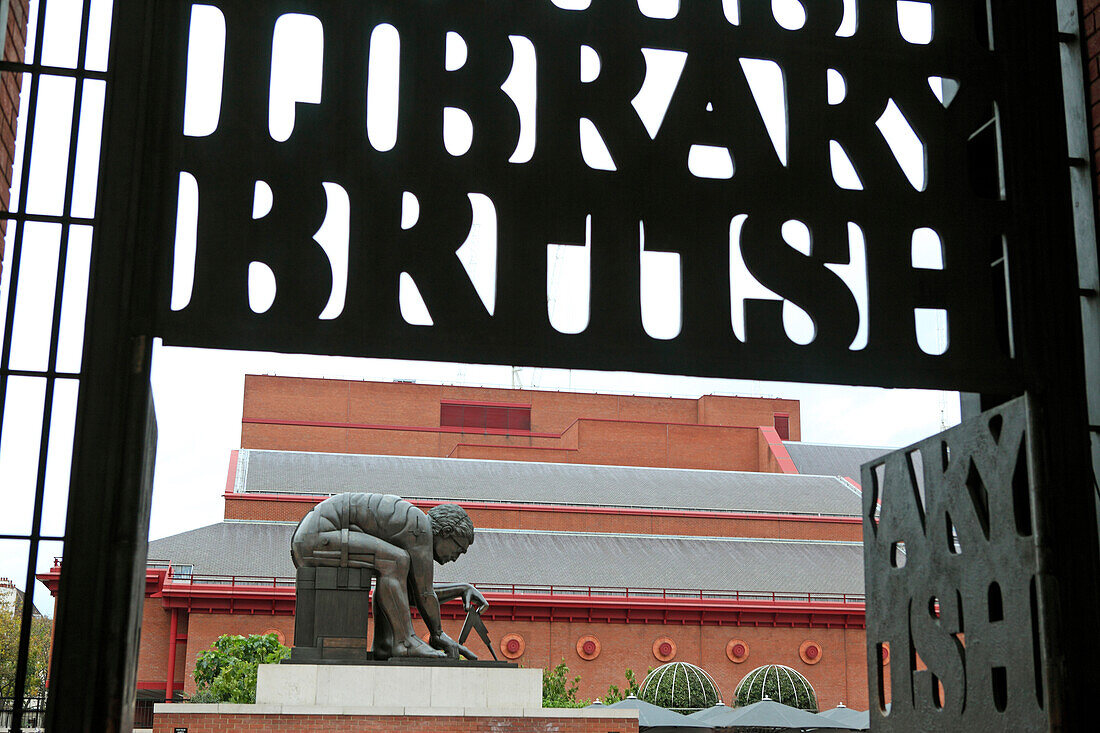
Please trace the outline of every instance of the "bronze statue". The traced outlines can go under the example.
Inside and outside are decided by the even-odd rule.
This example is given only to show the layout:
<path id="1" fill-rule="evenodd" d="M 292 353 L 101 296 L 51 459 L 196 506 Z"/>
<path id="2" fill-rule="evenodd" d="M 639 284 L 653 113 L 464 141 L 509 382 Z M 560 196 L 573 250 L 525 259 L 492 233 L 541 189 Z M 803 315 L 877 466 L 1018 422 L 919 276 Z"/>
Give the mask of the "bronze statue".
<path id="1" fill-rule="evenodd" d="M 393 495 L 366 493 L 345 493 L 323 500 L 301 520 L 291 539 L 292 558 L 296 567 L 364 568 L 375 576 L 373 659 L 382 660 L 392 657 L 442 657 L 478 659 L 473 653 L 441 631 L 440 603 L 461 596 L 465 608 L 488 606 L 483 594 L 467 583 L 433 585 L 433 559 L 442 564 L 459 558 L 474 541 L 474 527 L 466 512 L 456 504 L 440 504 L 426 514 L 407 501 Z M 427 644 L 413 632 L 410 608 L 410 594 L 431 635 Z"/>

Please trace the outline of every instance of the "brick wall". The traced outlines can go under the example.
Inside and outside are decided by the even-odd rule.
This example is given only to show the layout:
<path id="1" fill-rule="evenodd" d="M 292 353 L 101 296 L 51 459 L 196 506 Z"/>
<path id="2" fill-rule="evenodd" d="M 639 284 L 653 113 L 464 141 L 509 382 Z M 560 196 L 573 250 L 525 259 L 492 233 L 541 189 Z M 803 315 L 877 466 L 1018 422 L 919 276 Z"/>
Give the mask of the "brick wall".
<path id="1" fill-rule="evenodd" d="M 623 687 L 625 669 L 633 669 L 641 680 L 649 669 L 662 664 L 653 654 L 654 642 L 660 638 L 671 639 L 676 648 L 675 660 L 700 665 L 717 680 L 727 704 L 740 678 L 758 666 L 774 663 L 788 665 L 806 676 L 817 691 L 822 710 L 841 703 L 857 709 L 867 709 L 865 632 L 861 629 L 644 623 L 610 623 L 562 620 L 492 619 L 486 623 L 501 658 L 500 642 L 508 634 L 519 634 L 526 644 L 521 656 L 513 661 L 527 668 L 550 668 L 564 660 L 570 669 L 570 677 L 580 675 L 579 697 L 586 699 L 603 697 L 611 683 Z M 188 629 L 188 645 L 180 653 L 185 693 L 194 693 L 194 665 L 198 653 L 208 649 L 221 634 L 257 634 L 273 629 L 281 631 L 288 647 L 293 644 L 293 618 L 283 616 L 191 613 Z M 138 679 L 164 679 L 164 661 L 145 654 L 144 638 Z M 598 638 L 602 650 L 594 660 L 584 660 L 577 651 L 577 641 L 588 634 Z M 726 645 L 732 638 L 745 642 L 750 653 L 744 662 L 734 664 L 726 655 Z M 822 652 L 817 664 L 806 664 L 799 655 L 800 644 L 809 640 L 817 642 Z M 466 641 L 471 650 L 483 659 L 492 655 L 475 633 Z M 444 631 L 456 639 L 461 631 L 462 619 L 443 619 Z M 160 604 L 160 599 L 148 599 L 147 604 Z M 147 619 L 152 609 L 147 605 Z"/>
<path id="2" fill-rule="evenodd" d="M 144 602 L 139 645 L 138 680 L 138 688 L 148 688 L 152 686 L 165 687 L 167 680 L 168 641 L 170 624 L 170 612 L 164 608 L 160 598 L 147 598 Z"/>
<path id="3" fill-rule="evenodd" d="M 9 198 L 12 179 L 21 78 L 20 74 L 4 71 L 0 76 L 0 138 L 0 209 L 9 210 Z M 0 0 L 8 6 L 3 59 L 8 62 L 23 62 L 26 39 L 27 17 L 27 0 Z M 4 247 L 3 237 L 6 232 L 7 219 L 0 219 L 0 266 L 2 266 Z"/>
<path id="4" fill-rule="evenodd" d="M 281 420 L 438 428 L 440 400 L 460 400 L 531 405 L 531 432 L 561 435 L 579 418 L 610 421 L 644 421 L 662 423 L 753 427 L 772 424 L 774 413 L 790 414 L 791 438 L 797 440 L 800 434 L 799 403 L 795 400 L 709 396 L 697 399 L 646 397 L 400 383 L 387 383 L 248 375 L 245 382 L 243 418 L 247 420 Z M 276 449 L 390 453 L 408 455 L 447 455 L 460 440 L 461 433 L 401 433 L 385 436 L 373 431 L 297 426 L 291 428 L 245 422 L 242 433 L 242 447 Z M 511 445 L 534 440 L 511 438 Z"/>
<path id="5" fill-rule="evenodd" d="M 186 729 L 191 733 L 222 733 L 226 731 L 248 731 L 258 733 L 281 733 L 354 731 L 365 733 L 481 733 L 488 731 L 507 731 L 511 733 L 634 733 L 638 732 L 638 718 L 588 718 L 548 717 L 526 718 L 503 716 L 430 716 L 296 715 L 274 714 L 251 715 L 222 713 L 202 714 L 172 711 L 155 715 L 153 733 L 172 733 L 177 727 Z"/>
<path id="6" fill-rule="evenodd" d="M 663 664 L 653 654 L 653 643 L 660 638 L 671 639 L 676 649 L 675 661 L 684 661 L 699 665 L 715 678 L 728 705 L 738 682 L 750 671 L 765 664 L 784 664 L 806 676 L 817 692 L 821 709 L 835 707 L 839 702 L 856 709 L 867 709 L 865 631 L 858 629 L 844 629 L 645 624 L 606 624 L 554 621 L 492 621 L 490 631 L 496 644 L 506 635 L 514 633 L 523 637 L 525 644 L 523 655 L 514 661 L 525 667 L 552 667 L 564 660 L 570 670 L 569 677 L 580 675 L 579 697 L 586 699 L 603 697 L 611 683 L 623 688 L 625 669 L 634 669 L 640 682 L 649 669 Z M 577 652 L 577 642 L 584 635 L 594 635 L 600 642 L 600 653 L 593 661 L 584 660 Z M 808 639 L 817 642 L 822 650 L 820 661 L 812 666 L 803 662 L 799 654 L 799 646 Z M 726 645 L 732 639 L 744 640 L 750 653 L 745 662 L 733 663 L 726 655 Z M 484 654 L 484 645 L 478 640 L 471 643 L 474 654 Z"/>
<path id="7" fill-rule="evenodd" d="M 1100 195 L 1100 0 L 1081 0 L 1081 6 L 1087 57 L 1086 79 L 1089 85 L 1087 100 L 1091 107 L 1092 147 L 1094 159 L 1093 171 L 1097 178 L 1094 182 L 1094 190 Z"/>
<path id="8" fill-rule="evenodd" d="M 195 692 L 194 672 L 196 659 L 199 652 L 211 649 L 213 642 L 222 634 L 237 634 L 242 635 L 261 634 L 273 630 L 282 634 L 283 643 L 288 646 L 293 646 L 293 617 L 268 615 L 216 614 L 205 614 L 193 613 L 189 615 L 188 628 L 188 639 L 186 647 L 178 652 L 184 658 L 182 675 L 185 693 L 189 695 Z M 145 678 L 144 668 L 139 665 L 138 677 Z"/>
<path id="9" fill-rule="evenodd" d="M 585 419 L 581 418 L 562 434 L 561 446 L 492 445 L 490 440 L 473 441 L 462 435 L 455 435 L 456 448 L 445 455 L 456 458 L 521 461 L 695 469 L 756 471 L 767 470 L 758 460 L 756 427 L 705 426 L 675 423 Z"/>

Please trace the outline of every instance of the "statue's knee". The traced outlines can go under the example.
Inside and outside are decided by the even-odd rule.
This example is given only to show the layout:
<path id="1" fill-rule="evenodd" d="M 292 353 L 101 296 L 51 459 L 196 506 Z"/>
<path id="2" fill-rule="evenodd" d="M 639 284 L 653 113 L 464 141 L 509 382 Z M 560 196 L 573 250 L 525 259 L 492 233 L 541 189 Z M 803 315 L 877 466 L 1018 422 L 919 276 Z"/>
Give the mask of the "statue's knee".
<path id="1" fill-rule="evenodd" d="M 395 558 L 395 565 L 396 571 L 399 575 L 404 576 L 407 574 L 410 566 L 410 557 L 407 551 L 398 549 Z"/>
<path id="2" fill-rule="evenodd" d="M 407 552 L 396 547 L 393 552 L 385 554 L 386 556 L 377 555 L 375 561 L 380 577 L 393 577 L 402 581 L 406 579 L 410 565 L 410 558 Z"/>

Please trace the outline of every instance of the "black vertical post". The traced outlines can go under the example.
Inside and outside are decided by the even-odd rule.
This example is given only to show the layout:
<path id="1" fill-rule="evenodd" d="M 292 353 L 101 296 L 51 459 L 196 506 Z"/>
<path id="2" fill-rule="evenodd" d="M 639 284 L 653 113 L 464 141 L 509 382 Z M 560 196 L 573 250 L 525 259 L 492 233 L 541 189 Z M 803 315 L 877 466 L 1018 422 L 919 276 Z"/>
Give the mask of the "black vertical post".
<path id="1" fill-rule="evenodd" d="M 134 69 L 148 69 L 153 10 L 159 3 L 116 0 L 104 127 L 105 133 L 97 206 L 99 223 L 93 243 L 83 361 L 83 380 L 79 397 L 62 570 L 56 610 L 47 729 L 54 731 L 130 731 L 132 726 L 156 428 L 149 382 L 151 350 L 149 310 L 150 270 L 144 263 L 144 238 L 139 230 L 137 172 L 143 151 L 144 126 L 151 85 L 147 72 L 133 73 Z"/>
<path id="2" fill-rule="evenodd" d="M 1035 437 L 1041 474 L 1035 477 L 1037 534 L 1040 539 L 1039 606 L 1049 688 L 1047 697 L 1051 730 L 1084 731 L 1094 726 L 1096 661 L 1100 656 L 1100 639 L 1093 632 L 1100 600 L 1100 560 L 1085 397 L 1085 380 L 1066 136 L 1055 3 L 999 0 L 992 4 L 993 45 L 1013 59 L 1018 73 L 1006 80 L 1001 120 L 1004 184 L 1012 207 L 1006 241 L 1012 304 L 1011 320 L 1015 341 L 1015 355 L 1032 401 L 1037 430 Z"/>

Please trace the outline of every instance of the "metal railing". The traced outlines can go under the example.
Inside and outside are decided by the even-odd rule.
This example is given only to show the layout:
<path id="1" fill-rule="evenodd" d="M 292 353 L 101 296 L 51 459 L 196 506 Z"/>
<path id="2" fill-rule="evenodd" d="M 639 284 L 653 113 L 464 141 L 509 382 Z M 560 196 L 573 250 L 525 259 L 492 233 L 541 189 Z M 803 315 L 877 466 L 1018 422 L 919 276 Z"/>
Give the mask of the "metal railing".
<path id="1" fill-rule="evenodd" d="M 228 575 L 194 574 L 178 576 L 174 575 L 170 571 L 165 584 L 169 586 L 198 586 L 202 585 L 259 588 L 275 588 L 286 587 L 293 588 L 295 584 L 295 578 L 268 576 Z"/>
<path id="2" fill-rule="evenodd" d="M 42 697 L 24 699 L 20 718 L 22 730 L 40 729 L 44 727 L 45 716 L 46 698 Z M 0 699 L 0 730 L 7 730 L 12 728 L 12 714 L 14 699 L 6 697 Z"/>
<path id="3" fill-rule="evenodd" d="M 477 588 L 484 593 L 494 593 L 519 596 L 535 596 L 607 598 L 631 598 L 673 600 L 740 601 L 782 603 L 809 603 L 864 604 L 864 594 L 746 590 L 684 589 L 517 584 L 477 583 Z M 196 586 L 223 586 L 249 588 L 292 588 L 295 584 L 294 578 L 286 577 L 200 574 L 177 577 L 170 572 L 165 587 Z"/>

